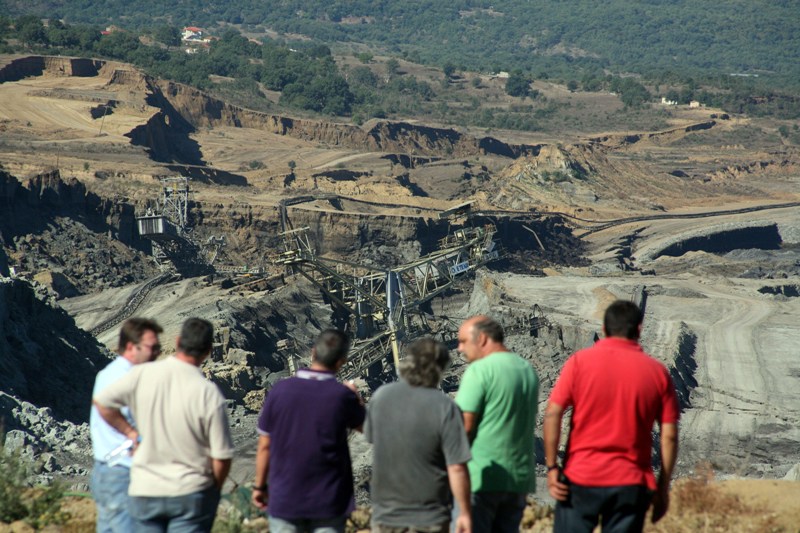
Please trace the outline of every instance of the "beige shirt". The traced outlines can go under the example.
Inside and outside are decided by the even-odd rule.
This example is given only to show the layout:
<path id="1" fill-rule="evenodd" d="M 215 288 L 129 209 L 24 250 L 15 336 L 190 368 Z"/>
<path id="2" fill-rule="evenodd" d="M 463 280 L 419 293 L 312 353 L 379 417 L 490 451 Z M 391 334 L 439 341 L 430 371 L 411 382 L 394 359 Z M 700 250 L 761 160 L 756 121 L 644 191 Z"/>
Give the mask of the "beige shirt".
<path id="1" fill-rule="evenodd" d="M 136 366 L 122 378 L 101 391 L 95 399 L 101 405 L 113 408 L 129 406 L 142 441 L 133 457 L 129 495 L 150 497 L 179 496 L 204 490 L 214 484 L 211 459 L 230 459 L 234 453 L 224 398 L 216 385 L 206 380 L 199 368 L 171 356 L 161 361 Z"/>

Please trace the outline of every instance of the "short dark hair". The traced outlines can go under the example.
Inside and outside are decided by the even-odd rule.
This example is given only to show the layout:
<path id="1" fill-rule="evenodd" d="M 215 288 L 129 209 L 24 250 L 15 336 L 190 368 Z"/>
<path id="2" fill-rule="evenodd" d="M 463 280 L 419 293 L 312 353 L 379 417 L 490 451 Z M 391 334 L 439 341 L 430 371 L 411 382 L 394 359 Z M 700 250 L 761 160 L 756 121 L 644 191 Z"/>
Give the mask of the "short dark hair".
<path id="1" fill-rule="evenodd" d="M 128 343 L 139 344 L 145 331 L 151 331 L 156 334 L 163 333 L 163 328 L 155 321 L 150 319 L 138 317 L 132 317 L 124 322 L 120 330 L 118 346 L 118 353 L 123 353 Z"/>
<path id="2" fill-rule="evenodd" d="M 323 366 L 331 370 L 335 369 L 337 363 L 347 356 L 350 346 L 350 338 L 343 332 L 336 329 L 326 329 L 320 333 L 316 339 L 313 347 L 315 352 L 315 360 Z"/>
<path id="3" fill-rule="evenodd" d="M 632 302 L 623 300 L 617 300 L 610 305 L 606 310 L 603 323 L 606 336 L 615 337 L 621 337 L 634 340 L 639 339 L 639 327 L 642 323 L 643 319 L 643 314 L 637 305 Z"/>
<path id="4" fill-rule="evenodd" d="M 209 321 L 198 318 L 189 318 L 182 325 L 178 346 L 179 351 L 196 359 L 199 359 L 209 354 L 213 344 L 213 326 Z"/>
<path id="5" fill-rule="evenodd" d="M 481 333 L 485 334 L 493 341 L 497 343 L 504 343 L 504 331 L 501 325 L 495 320 L 486 316 L 479 316 L 473 325 L 474 337 L 475 339 Z"/>
<path id="6" fill-rule="evenodd" d="M 449 353 L 445 345 L 430 338 L 422 338 L 413 342 L 406 350 L 406 357 L 401 361 L 399 370 L 402 377 L 412 386 L 435 388 L 439 386 L 444 371 L 450 361 Z"/>

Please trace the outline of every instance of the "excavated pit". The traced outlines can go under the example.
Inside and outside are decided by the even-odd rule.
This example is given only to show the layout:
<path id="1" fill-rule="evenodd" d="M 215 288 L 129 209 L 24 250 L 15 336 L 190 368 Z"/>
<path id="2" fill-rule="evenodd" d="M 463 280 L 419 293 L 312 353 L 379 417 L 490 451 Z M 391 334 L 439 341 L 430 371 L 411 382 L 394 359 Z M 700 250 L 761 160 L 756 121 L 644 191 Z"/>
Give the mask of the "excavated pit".
<path id="1" fill-rule="evenodd" d="M 764 226 L 760 226 L 737 228 L 687 238 L 671 244 L 655 254 L 654 258 L 664 256 L 679 257 L 693 251 L 702 251 L 717 254 L 724 254 L 735 250 L 748 249 L 777 250 L 781 248 L 782 240 L 777 223 Z"/>

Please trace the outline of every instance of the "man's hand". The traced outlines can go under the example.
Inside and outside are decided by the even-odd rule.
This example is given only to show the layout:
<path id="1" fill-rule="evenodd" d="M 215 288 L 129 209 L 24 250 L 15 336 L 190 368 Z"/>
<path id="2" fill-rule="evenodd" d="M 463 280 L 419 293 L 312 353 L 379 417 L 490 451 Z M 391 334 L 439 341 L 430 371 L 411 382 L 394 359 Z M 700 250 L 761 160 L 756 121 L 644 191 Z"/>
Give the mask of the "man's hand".
<path id="1" fill-rule="evenodd" d="M 454 533 L 471 533 L 472 529 L 471 518 L 469 514 L 461 512 L 458 516 L 455 523 Z"/>
<path id="2" fill-rule="evenodd" d="M 664 517 L 668 510 L 670 501 L 669 500 L 669 489 L 660 487 L 654 494 L 652 502 L 652 515 L 651 520 L 653 524 L 657 523 L 660 519 Z"/>
<path id="3" fill-rule="evenodd" d="M 353 392 L 354 392 L 358 400 L 361 405 L 365 405 L 362 397 L 354 381 L 352 380 L 348 380 L 342 383 L 344 384 L 344 385 Z"/>
<path id="4" fill-rule="evenodd" d="M 547 475 L 547 482 L 550 495 L 557 501 L 566 501 L 569 495 L 569 489 L 568 485 L 558 480 L 561 469 L 551 469 Z"/>
<path id="5" fill-rule="evenodd" d="M 261 490 L 253 489 L 251 499 L 252 504 L 257 508 L 262 511 L 266 511 L 268 504 L 268 494 L 267 490 Z"/>

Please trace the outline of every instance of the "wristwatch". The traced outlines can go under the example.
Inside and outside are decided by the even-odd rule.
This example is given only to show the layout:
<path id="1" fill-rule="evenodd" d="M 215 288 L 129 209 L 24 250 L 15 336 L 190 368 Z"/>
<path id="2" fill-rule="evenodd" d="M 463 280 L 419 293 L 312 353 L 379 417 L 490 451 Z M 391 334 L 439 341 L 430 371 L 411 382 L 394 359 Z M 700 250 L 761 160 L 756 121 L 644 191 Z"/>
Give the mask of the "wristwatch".
<path id="1" fill-rule="evenodd" d="M 557 470 L 560 469 L 560 466 L 556 464 L 556 465 L 547 466 L 547 473 L 548 473 L 553 470 Z"/>
<path id="2" fill-rule="evenodd" d="M 251 490 L 256 491 L 261 491 L 263 492 L 267 490 L 268 486 L 268 485 L 265 481 L 265 483 L 261 485 L 257 485 L 254 483 L 250 485 Z"/>

